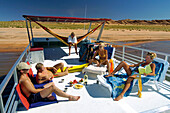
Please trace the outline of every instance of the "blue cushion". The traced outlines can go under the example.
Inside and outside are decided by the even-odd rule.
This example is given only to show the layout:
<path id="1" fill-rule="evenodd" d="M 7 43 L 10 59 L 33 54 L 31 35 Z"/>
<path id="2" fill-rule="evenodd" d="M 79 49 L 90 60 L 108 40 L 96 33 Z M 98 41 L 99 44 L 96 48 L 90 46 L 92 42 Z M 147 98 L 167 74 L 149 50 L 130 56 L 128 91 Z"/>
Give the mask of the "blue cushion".
<path id="1" fill-rule="evenodd" d="M 52 101 L 48 100 L 50 101 L 42 101 L 34 103 L 31 103 L 29 108 L 32 108 L 41 106 L 50 104 L 54 103 L 58 103 L 56 96 L 56 95 L 53 91 L 52 96 L 54 96 L 56 99 Z"/>
<path id="2" fill-rule="evenodd" d="M 111 47 L 104 47 L 104 49 L 106 49 L 108 53 L 108 59 L 111 59 L 113 50 L 115 48 Z"/>
<path id="3" fill-rule="evenodd" d="M 156 67 L 155 70 L 155 75 L 157 76 L 152 77 L 154 76 L 147 76 L 147 78 L 155 78 L 157 81 L 159 79 L 161 74 L 163 70 L 163 65 L 164 67 L 163 63 L 158 63 L 160 62 L 153 61 L 153 63 L 154 63 Z"/>
<path id="4" fill-rule="evenodd" d="M 55 98 L 53 101 L 47 100 L 49 101 L 42 101 L 34 103 L 31 103 L 29 108 L 33 108 L 36 107 L 50 104 L 54 103 L 58 103 L 57 98 L 55 93 L 53 91 L 52 96 L 56 97 Z M 34 84 L 34 86 L 36 89 L 39 88 L 45 88 L 43 86 L 48 83 L 52 82 L 54 81 L 47 81 L 49 82 L 45 82 L 41 84 Z"/>

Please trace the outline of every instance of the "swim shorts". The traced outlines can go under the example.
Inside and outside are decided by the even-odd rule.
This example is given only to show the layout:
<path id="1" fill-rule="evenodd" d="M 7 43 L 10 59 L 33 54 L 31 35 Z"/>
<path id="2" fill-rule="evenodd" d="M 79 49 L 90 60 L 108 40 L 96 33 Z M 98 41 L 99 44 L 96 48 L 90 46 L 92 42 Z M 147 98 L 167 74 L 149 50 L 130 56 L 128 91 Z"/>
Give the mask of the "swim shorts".
<path id="1" fill-rule="evenodd" d="M 41 96 L 40 93 L 41 92 L 37 93 L 31 93 L 31 94 L 28 98 L 28 102 L 30 103 L 34 103 L 44 100 Z"/>

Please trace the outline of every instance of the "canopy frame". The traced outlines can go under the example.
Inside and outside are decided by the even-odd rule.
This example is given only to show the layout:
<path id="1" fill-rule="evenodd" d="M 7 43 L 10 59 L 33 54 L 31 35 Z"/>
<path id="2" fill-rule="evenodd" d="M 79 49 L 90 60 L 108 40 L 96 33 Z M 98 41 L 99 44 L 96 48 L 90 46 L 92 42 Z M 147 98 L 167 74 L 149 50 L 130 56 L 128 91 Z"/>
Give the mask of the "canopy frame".
<path id="1" fill-rule="evenodd" d="M 78 23 L 87 23 L 91 22 L 90 23 L 88 31 L 88 33 L 91 29 L 91 27 L 92 23 L 97 22 L 103 22 L 103 24 L 100 30 L 99 34 L 97 38 L 97 42 L 99 42 L 101 37 L 102 31 L 103 33 L 104 26 L 106 22 L 112 20 L 110 19 L 100 18 L 94 19 L 96 18 L 86 18 L 70 17 L 64 17 L 48 16 L 37 16 L 23 15 L 24 19 L 25 18 L 27 30 L 29 40 L 30 46 L 34 46 L 34 37 L 32 29 L 31 22 L 32 20 L 36 21 L 45 22 L 62 22 L 62 23 L 66 22 L 71 23 L 69 22 Z M 85 40 L 88 41 L 88 35 Z M 28 24 L 27 20 L 28 22 L 29 20 L 29 26 Z"/>

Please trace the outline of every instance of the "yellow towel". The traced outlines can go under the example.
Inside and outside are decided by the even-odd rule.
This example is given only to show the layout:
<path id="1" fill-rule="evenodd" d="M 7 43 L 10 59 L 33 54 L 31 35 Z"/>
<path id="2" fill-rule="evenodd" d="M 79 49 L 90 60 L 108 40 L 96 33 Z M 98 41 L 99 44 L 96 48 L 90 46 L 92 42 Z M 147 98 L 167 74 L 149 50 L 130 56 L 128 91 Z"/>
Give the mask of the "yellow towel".
<path id="1" fill-rule="evenodd" d="M 138 86 L 139 90 L 138 88 L 138 94 L 137 94 L 139 97 L 140 99 L 142 96 L 142 92 L 141 94 L 142 90 L 142 84 L 141 75 L 139 75 L 139 77 L 134 78 L 137 79 L 138 79 Z"/>
<path id="2" fill-rule="evenodd" d="M 73 66 L 73 67 L 68 69 L 68 72 L 71 73 L 77 72 L 81 72 L 82 70 L 83 69 L 88 66 L 89 63 L 84 64 L 75 66 Z M 56 73 L 57 74 L 58 72 L 62 72 L 61 71 L 59 68 Z M 68 67 L 64 67 L 63 71 L 64 70 Z M 54 75 L 55 75 L 55 74 L 54 73 Z"/>

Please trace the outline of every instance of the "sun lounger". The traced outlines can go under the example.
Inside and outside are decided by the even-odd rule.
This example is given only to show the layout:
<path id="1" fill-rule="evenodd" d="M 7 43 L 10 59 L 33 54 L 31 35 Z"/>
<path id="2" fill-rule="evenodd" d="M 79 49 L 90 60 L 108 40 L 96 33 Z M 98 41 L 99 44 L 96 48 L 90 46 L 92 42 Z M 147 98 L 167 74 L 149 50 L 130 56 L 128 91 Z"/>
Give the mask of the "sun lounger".
<path id="1" fill-rule="evenodd" d="M 159 90 L 159 88 L 157 82 L 160 81 L 158 82 L 163 82 L 164 78 L 165 80 L 165 75 L 168 68 L 169 64 L 168 62 L 162 59 L 158 58 L 154 59 L 153 63 L 155 63 L 156 67 L 155 72 L 155 76 L 146 76 L 148 77 L 143 76 L 141 77 L 142 83 L 142 84 L 148 81 L 149 80 L 153 80 L 156 86 L 157 90 Z M 111 94 L 113 93 L 112 91 L 113 87 L 109 84 L 108 83 L 107 79 L 106 79 L 102 76 L 101 75 L 97 75 L 97 79 L 104 87 L 108 88 Z M 135 85 L 138 79 L 135 79 L 133 82 L 133 86 Z M 124 75 L 122 74 L 120 74 L 120 75 Z M 140 85 L 139 89 L 141 87 Z M 125 72 L 124 74 L 125 75 Z"/>

